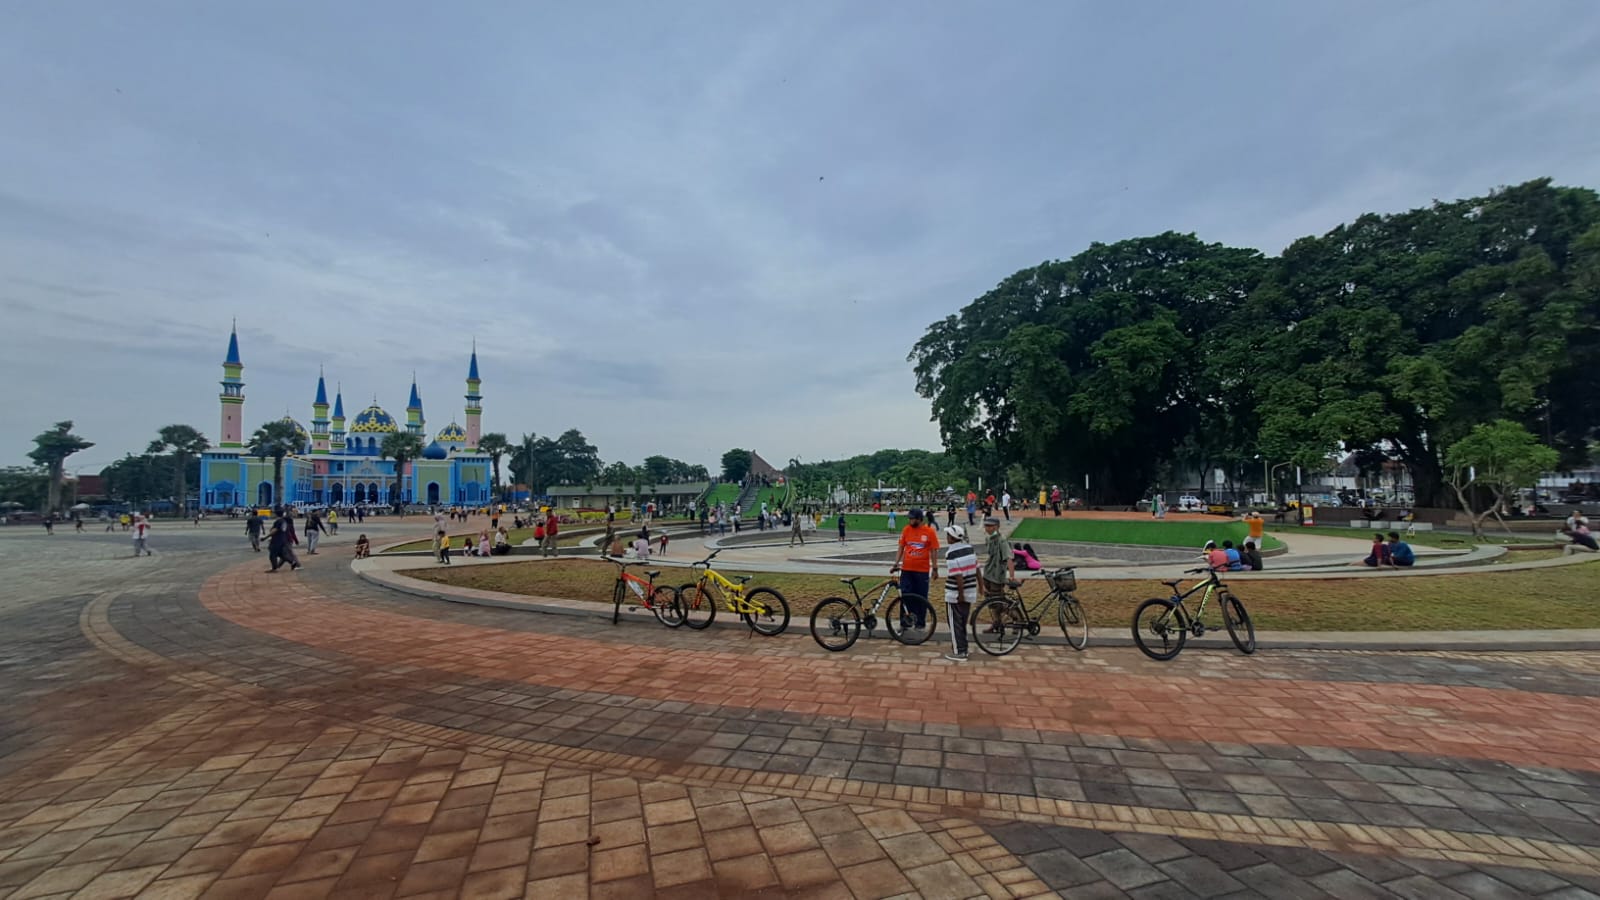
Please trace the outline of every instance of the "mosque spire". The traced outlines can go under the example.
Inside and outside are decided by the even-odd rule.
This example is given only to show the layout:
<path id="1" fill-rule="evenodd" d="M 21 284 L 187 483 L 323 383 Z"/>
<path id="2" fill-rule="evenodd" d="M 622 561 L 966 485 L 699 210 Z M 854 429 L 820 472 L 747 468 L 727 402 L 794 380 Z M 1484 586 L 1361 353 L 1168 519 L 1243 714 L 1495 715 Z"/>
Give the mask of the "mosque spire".
<path id="1" fill-rule="evenodd" d="M 230 336 L 223 368 L 224 372 L 219 399 L 221 404 L 220 447 L 224 449 L 242 448 L 242 409 L 244 400 L 242 374 L 243 367 L 238 346 L 236 319 L 230 327 Z"/>
<path id="2" fill-rule="evenodd" d="M 425 421 L 423 415 L 422 403 L 416 380 L 414 371 L 409 402 L 407 408 L 407 429 L 410 433 L 422 436 L 424 432 Z"/>
<path id="3" fill-rule="evenodd" d="M 466 386 L 467 390 L 465 397 L 466 401 L 465 411 L 466 419 L 466 451 L 471 452 L 477 451 L 481 435 L 481 382 L 474 338 L 473 340 Z"/>

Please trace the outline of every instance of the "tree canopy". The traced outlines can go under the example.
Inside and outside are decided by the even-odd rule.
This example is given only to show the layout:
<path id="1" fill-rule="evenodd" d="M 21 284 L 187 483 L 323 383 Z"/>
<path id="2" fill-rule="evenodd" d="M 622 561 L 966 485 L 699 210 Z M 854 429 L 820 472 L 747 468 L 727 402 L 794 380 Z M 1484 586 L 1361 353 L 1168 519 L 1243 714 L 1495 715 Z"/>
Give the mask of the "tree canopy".
<path id="1" fill-rule="evenodd" d="M 514 480 L 528 485 L 534 495 L 542 495 L 553 485 L 590 483 L 599 475 L 602 467 L 597 448 L 586 439 L 578 429 L 569 429 L 557 438 L 539 437 L 534 434 L 525 434 L 512 450 L 510 468 Z"/>
<path id="2" fill-rule="evenodd" d="M 64 476 L 64 465 L 67 458 L 80 451 L 94 446 L 94 444 L 72 433 L 73 421 L 58 421 L 53 427 L 34 437 L 35 447 L 28 455 L 33 462 L 45 468 L 48 479 L 46 512 L 59 512 L 61 487 Z"/>
<path id="3" fill-rule="evenodd" d="M 187 490 L 186 481 L 190 462 L 210 447 L 208 440 L 194 427 L 182 424 L 174 424 L 160 428 L 157 439 L 151 442 L 147 451 L 150 455 L 170 452 L 174 463 L 172 467 L 175 484 L 175 501 L 179 515 L 186 511 Z"/>
<path id="4" fill-rule="evenodd" d="M 948 449 L 964 459 L 988 448 L 1003 466 L 1018 465 L 1053 480 L 1079 482 L 1088 474 L 1099 498 L 1134 500 L 1177 468 L 1233 470 L 1264 457 L 1316 468 L 1338 449 L 1403 460 L 1411 470 L 1421 504 L 1443 502 L 1443 449 L 1485 421 L 1508 418 L 1547 438 L 1570 463 L 1586 458 L 1600 413 L 1600 200 L 1594 192 L 1538 180 L 1475 198 L 1389 215 L 1369 214 L 1320 236 L 1303 238 L 1275 258 L 1174 233 L 1091 246 L 1074 257 L 1019 271 L 957 313 L 931 325 L 909 356 Z"/>
<path id="5" fill-rule="evenodd" d="M 749 472 L 753 462 L 753 454 L 749 449 L 734 448 L 725 452 L 721 458 L 722 478 L 727 481 L 740 481 Z"/>

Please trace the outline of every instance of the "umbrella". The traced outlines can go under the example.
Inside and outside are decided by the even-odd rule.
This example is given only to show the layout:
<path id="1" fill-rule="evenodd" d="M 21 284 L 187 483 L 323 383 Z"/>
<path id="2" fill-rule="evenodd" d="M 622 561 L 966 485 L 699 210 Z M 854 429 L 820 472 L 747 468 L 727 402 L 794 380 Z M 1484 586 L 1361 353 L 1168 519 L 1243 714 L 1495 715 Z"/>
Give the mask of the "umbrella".
<path id="1" fill-rule="evenodd" d="M 23 507 L 24 504 L 14 501 L 5 501 L 0 503 L 0 508 L 14 509 Z"/>
<path id="2" fill-rule="evenodd" d="M 88 510 L 92 508 L 91 505 L 85 502 L 81 502 L 70 507 L 71 510 Z"/>

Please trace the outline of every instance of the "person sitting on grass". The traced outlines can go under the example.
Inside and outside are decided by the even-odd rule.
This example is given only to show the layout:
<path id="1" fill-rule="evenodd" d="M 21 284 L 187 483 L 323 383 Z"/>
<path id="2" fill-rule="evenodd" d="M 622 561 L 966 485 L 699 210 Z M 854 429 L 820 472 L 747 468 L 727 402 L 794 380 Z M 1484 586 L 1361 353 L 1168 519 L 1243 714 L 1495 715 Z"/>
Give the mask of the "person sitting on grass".
<path id="1" fill-rule="evenodd" d="M 1368 567 L 1377 568 L 1391 565 L 1391 549 L 1384 541 L 1384 535 L 1379 532 L 1374 534 L 1373 540 L 1368 557 L 1350 565 L 1364 565 Z"/>
<path id="2" fill-rule="evenodd" d="M 505 555 L 509 555 L 511 551 L 511 547 L 507 530 L 505 526 L 501 525 L 496 531 L 494 539 L 494 544 L 491 550 L 491 554 L 496 556 Z"/>
<path id="3" fill-rule="evenodd" d="M 1208 540 L 1203 547 L 1203 553 L 1209 567 L 1214 571 L 1220 571 L 1227 570 L 1229 565 L 1229 559 L 1225 550 L 1219 548 L 1214 540 Z"/>
<path id="4" fill-rule="evenodd" d="M 1227 560 L 1227 570 L 1232 571 L 1241 571 L 1244 567 L 1242 560 L 1242 555 L 1234 546 L 1232 540 L 1226 540 L 1223 542 L 1224 554 Z"/>
<path id="5" fill-rule="evenodd" d="M 1600 546 L 1588 528 L 1586 520 L 1579 520 L 1571 527 L 1562 529 L 1561 534 L 1569 538 L 1570 543 L 1563 548 L 1563 555 L 1572 555 L 1580 552 L 1600 550 Z"/>
<path id="6" fill-rule="evenodd" d="M 1256 547 L 1256 543 L 1252 540 L 1246 540 L 1240 553 L 1241 560 L 1245 568 L 1252 571 L 1261 571 L 1264 567 L 1263 557 Z"/>
<path id="7" fill-rule="evenodd" d="M 367 559 L 370 555 L 370 544 L 366 534 L 361 534 L 358 539 L 355 545 L 355 559 Z"/>
<path id="8" fill-rule="evenodd" d="M 1415 564 L 1416 558 L 1414 551 L 1410 545 L 1401 540 L 1399 533 L 1391 530 L 1388 534 L 1389 543 L 1387 547 L 1391 565 L 1397 567 L 1410 567 Z"/>

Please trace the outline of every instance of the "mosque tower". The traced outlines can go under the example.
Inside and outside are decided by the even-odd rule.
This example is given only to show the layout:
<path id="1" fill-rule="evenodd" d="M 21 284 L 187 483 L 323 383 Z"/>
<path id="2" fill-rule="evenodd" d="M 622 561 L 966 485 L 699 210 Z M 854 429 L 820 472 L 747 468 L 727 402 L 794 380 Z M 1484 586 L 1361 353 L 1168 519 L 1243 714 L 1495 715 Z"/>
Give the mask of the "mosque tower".
<path id="1" fill-rule="evenodd" d="M 330 440 L 330 449 L 333 454 L 342 454 L 345 450 L 345 428 L 346 422 L 342 404 L 342 385 L 336 389 L 332 420 L 332 428 Z"/>
<path id="2" fill-rule="evenodd" d="M 409 402 L 407 408 L 407 431 L 422 438 L 425 434 L 424 429 L 425 422 L 423 416 L 422 404 L 414 373 Z"/>
<path id="3" fill-rule="evenodd" d="M 221 405 L 220 449 L 239 449 L 243 447 L 242 439 L 243 383 L 241 378 L 243 366 L 240 357 L 235 323 L 230 335 L 226 358 L 223 364 L 224 376 L 221 383 L 222 391 L 219 397 Z"/>
<path id="4" fill-rule="evenodd" d="M 465 413 L 466 417 L 466 452 L 477 452 L 481 435 L 481 400 L 479 371 L 474 341 L 466 384 L 467 388 Z"/>
<path id="5" fill-rule="evenodd" d="M 313 408 L 313 415 L 311 423 L 312 455 L 328 455 L 330 446 L 329 427 L 329 408 L 323 375 L 320 371 Z"/>

